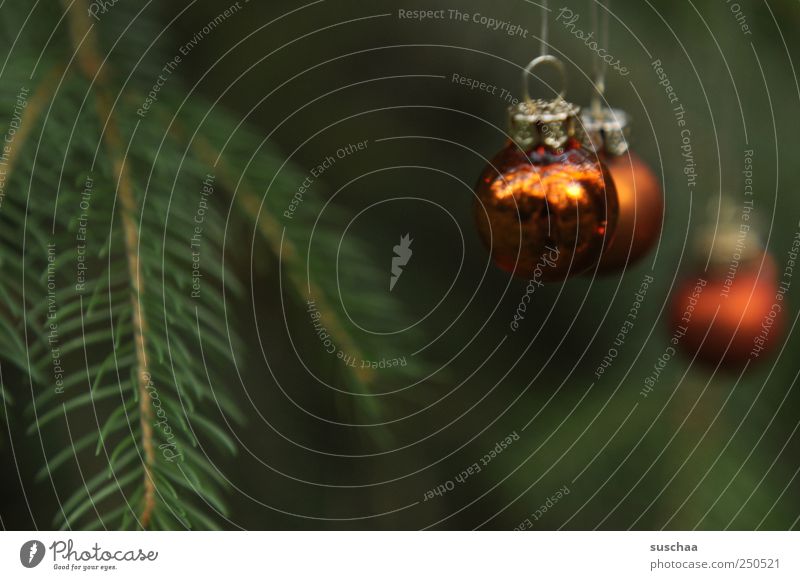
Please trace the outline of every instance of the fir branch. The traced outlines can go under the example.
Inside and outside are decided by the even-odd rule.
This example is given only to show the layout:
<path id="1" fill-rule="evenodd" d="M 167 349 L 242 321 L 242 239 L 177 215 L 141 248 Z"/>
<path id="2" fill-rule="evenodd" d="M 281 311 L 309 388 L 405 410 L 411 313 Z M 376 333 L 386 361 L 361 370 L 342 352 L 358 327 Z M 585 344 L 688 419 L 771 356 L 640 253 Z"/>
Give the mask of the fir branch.
<path id="1" fill-rule="evenodd" d="M 135 345 L 140 406 L 139 407 L 142 444 L 145 457 L 144 468 L 144 495 L 143 506 L 139 519 L 141 526 L 145 528 L 149 525 L 155 505 L 155 485 L 151 470 L 155 461 L 155 450 L 152 425 L 153 410 L 148 397 L 147 387 L 149 372 L 145 338 L 147 327 L 147 320 L 141 306 L 141 300 L 144 290 L 139 261 L 139 231 L 135 216 L 138 210 L 133 184 L 125 158 L 125 151 L 113 111 L 111 93 L 105 83 L 106 76 L 102 72 L 102 61 L 97 50 L 97 39 L 88 15 L 88 6 L 86 0 L 63 0 L 69 15 L 71 37 L 81 70 L 88 80 L 97 83 L 95 100 L 100 121 L 105 124 L 103 136 L 111 156 L 121 208 L 127 263 L 130 277 L 133 332 Z"/>
<path id="2" fill-rule="evenodd" d="M 54 90 L 63 74 L 64 68 L 60 65 L 55 65 L 45 76 L 34 91 L 31 97 L 27 100 L 27 104 L 20 120 L 19 127 L 14 139 L 14 144 L 8 156 L 6 171 L 9 175 L 14 171 L 19 153 L 24 147 L 33 129 L 53 94 Z"/>
<path id="3" fill-rule="evenodd" d="M 0 325 L 17 344 L 0 355 L 30 375 L 32 432 L 40 435 L 43 464 L 38 477 L 51 479 L 56 495 L 73 488 L 54 523 L 70 529 L 216 527 L 227 512 L 221 494 L 229 485 L 201 445 L 207 441 L 228 456 L 238 447 L 205 411 L 214 407 L 237 422 L 243 421 L 228 388 L 232 355 L 242 344 L 223 316 L 225 295 L 238 296 L 243 292 L 242 272 L 230 272 L 223 255 L 227 230 L 211 219 L 205 221 L 203 235 L 204 285 L 201 299 L 189 295 L 186 242 L 198 204 L 198 187 L 213 166 L 220 189 L 237 201 L 226 208 L 235 219 L 250 219 L 283 271 L 287 293 L 302 305 L 311 292 L 337 344 L 351 356 L 376 357 L 374 341 L 351 330 L 335 302 L 335 241 L 347 216 L 331 204 L 326 206 L 326 223 L 320 223 L 313 242 L 321 245 L 308 266 L 304 258 L 322 202 L 310 198 L 289 228 L 278 220 L 301 174 L 254 131 L 219 109 L 209 115 L 206 101 L 196 95 L 186 99 L 177 77 L 172 86 L 181 100 L 173 100 L 166 90 L 146 121 L 126 107 L 142 103 L 144 96 L 127 83 L 115 102 L 116 71 L 155 66 L 160 57 L 115 45 L 106 60 L 106 43 L 134 17 L 119 7 L 97 28 L 89 21 L 85 0 L 69 4 L 66 21 L 74 56 L 58 34 L 42 57 L 42 70 L 56 63 L 32 96 L 23 141 L 17 133 L 19 154 L 7 180 L 9 194 L 0 213 L 0 260 L 3 264 L 0 295 L 8 310 L 0 309 Z M 75 291 L 76 235 L 80 213 L 73 213 L 86 179 L 92 179 L 90 221 L 97 224 L 86 231 L 91 257 L 84 290 Z M 352 268 L 353 275 L 342 283 L 342 291 L 356 298 L 365 295 L 361 281 L 387 275 L 367 258 L 369 249 L 349 239 L 341 246 L 341 256 Z M 368 367 L 346 368 L 352 379 L 353 409 L 385 422 L 373 396 L 377 373 Z M 355 317 L 380 312 L 396 328 L 399 309 L 390 296 L 356 300 Z M 162 457 L 165 434 L 154 418 L 153 395 L 170 418 L 171 434 L 183 456 L 177 463 Z M 40 55 L 40 45 L 19 43 L 9 72 L 21 82 Z M 170 110 L 187 117 L 186 125 L 201 128 L 188 148 L 179 131 L 166 132 L 159 116 Z M 60 354 L 65 370 L 56 389 L 48 332 L 49 318 L 57 310 Z M 418 375 L 419 369 L 411 366 L 380 374 L 383 381 Z M 72 56 L 80 74 L 63 74 L 66 60 Z M 217 137 L 236 134 L 222 156 Z M 272 183 L 268 195 L 260 195 L 255 184 Z M 55 19 L 62 15 L 48 5 L 44 16 Z M 226 203 L 212 196 L 209 219 L 215 205 Z M 65 429 L 74 445 L 63 447 Z M 387 427 L 374 434 L 386 442 Z M 68 479 L 77 466 L 81 481 Z M 145 30 L 159 29 L 144 18 Z M 326 374 L 344 370 L 326 365 Z M 253 159 L 246 172 L 239 165 Z"/>
<path id="4" fill-rule="evenodd" d="M 19 128 L 15 136 L 14 142 L 7 156 L 5 171 L 7 175 L 11 175 L 15 172 L 16 164 L 20 152 L 25 146 L 33 128 L 40 118 L 64 70 L 62 66 L 54 66 L 37 86 L 28 100 L 19 122 Z M 2 341 L 10 347 L 3 352 L 16 351 L 21 361 L 24 354 L 24 346 L 22 342 L 12 329 L 21 312 L 13 312 L 13 302 L 8 292 L 3 291 L 1 296 L 0 309 L 0 330 L 3 336 Z M 0 400 L 9 406 L 13 400 L 5 385 L 0 385 Z M 1 413 L 0 419 L 4 419 L 6 413 Z M 0 256 L 0 265 L 4 262 Z M 24 364 L 19 369 L 25 370 Z M 8 358 L 13 361 L 13 357 Z"/>
<path id="5" fill-rule="evenodd" d="M 270 212 L 262 207 L 262 203 L 247 181 L 243 179 L 237 190 L 236 174 L 230 168 L 221 152 L 215 149 L 209 141 L 202 136 L 198 136 L 191 142 L 201 159 L 212 165 L 216 165 L 220 173 L 220 180 L 232 194 L 247 216 L 257 216 L 257 226 L 260 233 L 269 244 L 276 258 L 287 263 L 287 276 L 293 285 L 298 296 L 314 296 L 319 311 L 323 314 L 331 334 L 337 337 L 338 343 L 342 345 L 345 351 L 363 359 L 363 353 L 339 319 L 338 313 L 328 304 L 325 292 L 312 280 L 306 280 L 298 273 L 304 270 L 299 261 L 299 253 L 293 241 L 282 236 L 280 224 Z M 354 373 L 359 383 L 368 385 L 374 377 L 374 372 L 368 368 L 355 368 Z"/>

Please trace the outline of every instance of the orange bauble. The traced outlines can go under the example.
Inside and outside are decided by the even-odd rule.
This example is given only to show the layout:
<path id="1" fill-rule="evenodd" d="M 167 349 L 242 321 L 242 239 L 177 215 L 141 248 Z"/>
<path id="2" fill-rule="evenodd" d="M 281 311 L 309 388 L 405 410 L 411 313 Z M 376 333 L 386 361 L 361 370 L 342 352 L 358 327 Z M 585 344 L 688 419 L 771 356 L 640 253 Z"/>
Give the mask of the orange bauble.
<path id="1" fill-rule="evenodd" d="M 562 280 L 573 274 L 580 273 L 595 265 L 599 259 L 608 233 L 613 231 L 616 220 L 616 197 L 611 179 L 598 160 L 576 142 L 569 142 L 560 154 L 543 146 L 525 152 L 512 142 L 497 155 L 484 171 L 476 189 L 475 215 L 479 233 L 484 242 L 491 250 L 493 259 L 499 268 L 519 276 L 531 278 L 538 271 L 542 281 Z"/>
<path id="2" fill-rule="evenodd" d="M 648 166 L 635 154 L 630 151 L 628 145 L 628 136 L 630 129 L 630 117 L 622 110 L 601 107 L 599 101 L 581 116 L 585 129 L 595 151 L 608 168 L 616 187 L 619 204 L 619 214 L 615 236 L 606 247 L 597 269 L 597 273 L 613 273 L 621 271 L 642 258 L 651 251 L 660 236 L 664 212 L 664 201 L 659 181 Z"/>
<path id="3" fill-rule="evenodd" d="M 603 273 L 616 272 L 624 269 L 642 258 L 650 252 L 660 237 L 664 212 L 664 202 L 659 180 L 645 163 L 635 154 L 629 151 L 626 155 L 612 157 L 602 156 L 616 187 L 619 204 L 619 214 L 615 236 L 600 260 L 598 272 Z"/>
<path id="4" fill-rule="evenodd" d="M 686 278 L 674 295 L 671 306 L 671 323 L 679 346 L 687 356 L 715 366 L 721 363 L 726 368 L 740 368 L 747 360 L 755 360 L 767 354 L 780 341 L 785 325 L 784 304 L 778 293 L 777 270 L 774 260 L 768 253 L 762 253 L 734 267 L 712 269 L 708 273 Z"/>

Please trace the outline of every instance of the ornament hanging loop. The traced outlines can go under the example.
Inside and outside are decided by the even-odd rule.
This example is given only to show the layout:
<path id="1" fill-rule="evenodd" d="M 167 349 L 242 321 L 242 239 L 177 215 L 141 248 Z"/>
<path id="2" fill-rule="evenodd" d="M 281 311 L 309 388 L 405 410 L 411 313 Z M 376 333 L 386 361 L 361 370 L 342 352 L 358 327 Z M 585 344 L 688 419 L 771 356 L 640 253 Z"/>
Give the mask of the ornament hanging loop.
<path id="1" fill-rule="evenodd" d="M 530 62 L 523 72 L 523 100 L 509 108 L 509 123 L 511 139 L 524 149 L 540 145 L 556 149 L 563 147 L 571 139 L 576 139 L 581 143 L 586 142 L 580 119 L 580 107 L 565 100 L 567 80 L 566 69 L 562 61 L 552 55 L 541 55 Z M 550 65 L 557 70 L 561 78 L 561 88 L 554 99 L 533 99 L 528 89 L 528 75 L 536 76 L 533 71 L 544 65 Z"/>
<path id="2" fill-rule="evenodd" d="M 531 97 L 529 89 L 529 75 L 536 77 L 534 70 L 545 65 L 550 65 L 558 71 L 561 82 L 561 87 L 558 93 L 558 97 L 552 100 L 564 100 L 566 95 L 567 81 L 566 69 L 562 61 L 556 57 L 551 55 L 541 55 L 530 62 L 523 71 L 522 75 L 523 95 L 524 101 L 530 103 L 534 101 Z"/>

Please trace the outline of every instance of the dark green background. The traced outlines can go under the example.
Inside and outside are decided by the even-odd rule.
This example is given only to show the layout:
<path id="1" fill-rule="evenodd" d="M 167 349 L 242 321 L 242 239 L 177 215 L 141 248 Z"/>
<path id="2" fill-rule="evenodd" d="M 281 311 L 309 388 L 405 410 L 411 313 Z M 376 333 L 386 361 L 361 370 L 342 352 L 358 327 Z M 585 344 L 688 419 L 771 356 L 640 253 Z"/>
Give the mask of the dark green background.
<path id="1" fill-rule="evenodd" d="M 366 240 L 385 261 L 386 276 L 365 282 L 373 293 L 387 292 L 392 246 L 407 232 L 414 238 L 414 256 L 395 290 L 413 321 L 427 313 L 454 284 L 440 308 L 420 325 L 420 347 L 449 329 L 423 353 L 441 373 L 384 402 L 392 420 L 421 411 L 392 425 L 392 442 L 381 440 L 372 429 L 350 429 L 317 422 L 286 400 L 254 353 L 243 370 L 250 394 L 278 431 L 310 447 L 346 455 L 402 450 L 360 459 L 308 453 L 265 426 L 253 412 L 241 437 L 268 468 L 246 453 L 217 460 L 239 487 L 277 510 L 260 507 L 239 494 L 232 494 L 232 521 L 245 528 L 515 528 L 565 484 L 571 491 L 533 525 L 538 529 L 646 529 L 797 528 L 800 514 L 797 332 L 791 332 L 772 357 L 740 374 L 673 359 L 649 399 L 637 394 L 668 341 L 665 307 L 677 280 L 695 258 L 689 250 L 696 236 L 709 226 L 707 206 L 724 196 L 741 199 L 744 149 L 755 149 L 756 211 L 769 247 L 781 264 L 800 225 L 800 181 L 797 169 L 800 91 L 792 62 L 800 62 L 796 33 L 800 18 L 800 2 L 785 0 L 739 2 L 754 34 L 743 35 L 725 1 L 614 1 L 609 50 L 632 70 L 629 78 L 608 73 L 608 101 L 634 116 L 633 148 L 665 179 L 666 219 L 658 251 L 619 276 L 575 279 L 538 290 L 531 310 L 518 333 L 507 329 L 526 284 L 492 268 L 472 225 L 471 189 L 487 158 L 504 145 L 505 105 L 497 97 L 451 83 L 454 72 L 520 93 L 520 68 L 538 53 L 540 9 L 525 0 L 459 3 L 326 1 L 281 16 L 301 5 L 293 2 L 252 2 L 193 51 L 179 71 L 189 87 L 229 108 L 267 134 L 284 121 L 271 138 L 303 175 L 341 146 L 369 139 L 369 148 L 328 170 L 309 195 L 335 198 L 353 216 L 372 203 L 395 197 L 417 197 L 437 203 L 454 217 L 464 238 L 463 259 L 460 232 L 446 212 L 419 201 L 380 204 L 353 223 L 347 234 Z M 352 420 L 300 367 L 284 330 L 274 265 L 267 264 L 257 281 L 259 318 L 282 386 L 301 404 L 327 417 Z M 587 105 L 592 95 L 590 51 L 551 19 L 551 51 L 567 62 L 570 100 Z M 698 186 L 691 195 L 682 172 L 681 137 L 667 99 L 650 65 L 660 58 L 686 110 L 699 174 Z M 531 32 L 526 39 L 489 31 L 471 22 L 398 20 L 397 9 L 455 8 L 523 25 Z M 645 274 L 655 278 L 635 327 L 608 374 L 596 382 L 593 373 L 620 327 Z M 161 45 L 174 50 L 230 3 L 216 0 L 195 3 L 166 29 Z M 514 430 L 521 437 L 481 472 L 442 497 L 422 502 L 424 493 L 465 470 Z M 320 358 L 300 305 L 287 314 L 306 358 Z M 6 527 L 28 527 L 17 491 L 5 497 Z M 591 30 L 589 2 L 560 2 L 581 14 L 580 28 Z M 791 287 L 789 326 L 794 329 L 799 289 Z M 188 4 L 159 8 L 166 24 Z M 249 304 L 240 304 L 242 325 L 251 325 Z M 52 514 L 46 488 L 37 509 Z M 378 518 L 346 520 L 395 510 L 421 503 Z M 323 356 L 318 368 L 335 371 L 335 364 Z M 320 519 L 298 518 L 280 511 L 313 514 Z M 377 383 L 378 393 L 403 386 Z M 301 479 L 354 488 L 302 484 Z M 376 138 L 414 137 L 377 144 Z"/>

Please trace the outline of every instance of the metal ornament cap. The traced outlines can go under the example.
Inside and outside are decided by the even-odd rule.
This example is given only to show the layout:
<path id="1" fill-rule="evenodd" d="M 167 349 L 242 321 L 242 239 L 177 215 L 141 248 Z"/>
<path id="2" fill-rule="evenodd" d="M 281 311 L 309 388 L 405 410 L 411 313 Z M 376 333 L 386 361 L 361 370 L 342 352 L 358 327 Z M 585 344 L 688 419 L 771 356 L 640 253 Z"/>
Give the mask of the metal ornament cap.
<path id="1" fill-rule="evenodd" d="M 512 140 L 523 149 L 528 149 L 542 145 L 555 149 L 563 147 L 570 139 L 574 139 L 583 144 L 588 143 L 582 124 L 580 107 L 561 98 L 549 101 L 540 99 L 534 100 L 525 100 L 509 108 L 509 133 Z"/>
<path id="2" fill-rule="evenodd" d="M 530 149 L 543 145 L 554 150 L 562 148 L 571 138 L 585 146 L 588 142 L 583 130 L 580 115 L 582 108 L 565 100 L 567 80 L 566 71 L 562 61 L 551 55 L 543 54 L 530 62 L 523 70 L 522 75 L 523 97 L 522 101 L 509 108 L 509 132 L 511 140 L 524 150 Z M 536 69 L 546 65 L 554 67 L 559 74 L 561 87 L 554 100 L 531 99 L 528 86 L 529 77 Z"/>
<path id="3" fill-rule="evenodd" d="M 623 155 L 628 151 L 629 147 L 630 126 L 631 118 L 625 111 L 618 109 L 604 108 L 597 111 L 584 111 L 581 119 L 585 133 L 588 137 L 589 149 L 599 153 L 603 153 L 609 157 L 615 157 Z"/>
<path id="4" fill-rule="evenodd" d="M 741 230 L 739 225 L 732 223 L 722 223 L 715 228 L 710 226 L 697 237 L 695 243 L 695 252 L 700 262 L 704 257 L 709 257 L 709 269 L 715 271 L 726 271 L 734 267 L 734 263 L 740 265 L 749 265 L 759 262 L 766 250 L 762 239 L 756 228 L 752 227 L 746 231 Z"/>
<path id="5" fill-rule="evenodd" d="M 715 271 L 727 271 L 735 260 L 741 266 L 759 262 L 767 250 L 761 230 L 762 223 L 753 216 L 745 221 L 742 207 L 728 196 L 708 198 L 706 211 L 707 215 L 706 222 L 695 236 L 693 244 L 694 256 L 697 263 L 708 263 L 708 269 Z"/>

